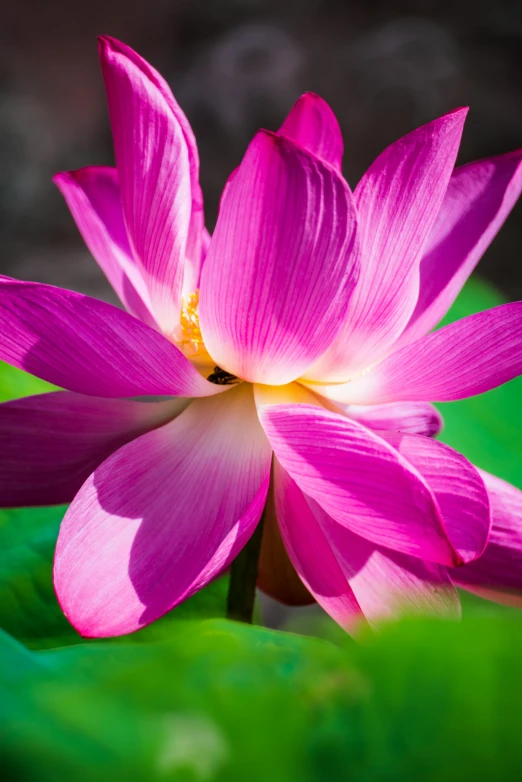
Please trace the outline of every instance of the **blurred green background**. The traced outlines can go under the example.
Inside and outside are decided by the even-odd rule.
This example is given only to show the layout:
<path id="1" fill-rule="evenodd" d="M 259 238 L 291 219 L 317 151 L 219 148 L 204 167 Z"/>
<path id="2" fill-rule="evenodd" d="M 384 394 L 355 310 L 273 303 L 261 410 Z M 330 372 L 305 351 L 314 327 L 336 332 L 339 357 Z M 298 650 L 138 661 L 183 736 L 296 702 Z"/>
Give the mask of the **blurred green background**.
<path id="1" fill-rule="evenodd" d="M 54 597 L 51 573 L 54 544 L 64 507 L 0 511 L 0 779 L 48 782 L 109 780 L 197 782 L 201 781 L 302 782 L 344 781 L 365 782 L 463 782 L 519 780 L 522 774 L 522 613 L 463 594 L 463 622 L 402 619 L 353 641 L 319 610 L 286 612 L 282 631 L 238 624 L 225 619 L 227 577 L 218 580 L 158 622 L 132 636 L 96 642 L 82 640 L 66 622 Z M 478 464 L 522 487 L 522 378 L 478 398 L 440 405 L 446 424 L 442 438 Z M 482 280 L 470 280 L 448 317 L 449 321 L 502 302 L 500 294 Z M 47 390 L 47 385 L 3 364 L 0 368 L 0 396 L 2 400 Z"/>

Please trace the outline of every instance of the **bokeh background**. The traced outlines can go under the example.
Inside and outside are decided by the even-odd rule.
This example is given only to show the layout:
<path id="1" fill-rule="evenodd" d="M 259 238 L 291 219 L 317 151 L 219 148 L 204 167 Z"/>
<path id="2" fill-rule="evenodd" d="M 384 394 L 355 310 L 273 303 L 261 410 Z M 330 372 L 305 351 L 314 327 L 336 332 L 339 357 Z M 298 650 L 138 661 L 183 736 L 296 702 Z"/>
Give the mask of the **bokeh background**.
<path id="1" fill-rule="evenodd" d="M 134 46 L 167 77 L 195 130 L 200 148 L 208 227 L 214 224 L 219 195 L 229 172 L 237 165 L 252 134 L 261 126 L 276 128 L 300 93 L 312 89 L 329 101 L 339 118 L 345 136 L 345 173 L 352 186 L 379 151 L 400 135 L 458 105 L 471 105 L 459 162 L 504 152 L 522 146 L 522 3 L 512 0 L 229 0 L 18 0 L 2 4 L 0 45 L 0 273 L 56 284 L 111 300 L 110 288 L 87 252 L 50 177 L 57 171 L 92 164 L 112 164 L 112 148 L 102 81 L 97 58 L 96 34 L 111 34 Z M 517 208 L 481 264 L 481 271 L 513 298 L 522 298 L 522 209 Z"/>

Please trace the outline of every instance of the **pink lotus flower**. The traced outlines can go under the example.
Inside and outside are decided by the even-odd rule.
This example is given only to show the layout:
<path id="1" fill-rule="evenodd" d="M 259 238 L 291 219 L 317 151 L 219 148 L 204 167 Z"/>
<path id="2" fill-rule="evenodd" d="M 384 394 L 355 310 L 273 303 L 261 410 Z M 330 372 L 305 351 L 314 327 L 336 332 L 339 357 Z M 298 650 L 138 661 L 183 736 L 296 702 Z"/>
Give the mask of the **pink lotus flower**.
<path id="1" fill-rule="evenodd" d="M 459 399 L 497 386 L 522 372 L 522 303 L 506 304 L 427 334 L 443 316 L 509 212 L 522 187 L 522 151 L 453 169 L 466 112 L 456 110 L 400 139 L 377 158 L 352 194 L 341 174 L 342 139 L 334 115 L 321 99 L 310 93 L 299 99 L 278 133 L 258 132 L 225 189 L 213 239 L 204 230 L 197 149 L 190 126 L 161 76 L 128 47 L 104 37 L 99 46 L 115 143 L 116 168 L 88 168 L 55 177 L 83 236 L 128 311 L 48 285 L 0 279 L 0 357 L 68 390 L 7 403 L 0 407 L 0 432 L 4 444 L 0 496 L 3 505 L 35 505 L 73 501 L 63 521 L 56 552 L 55 586 L 65 614 L 84 636 L 107 636 L 131 632 L 161 616 L 226 569 L 254 531 L 269 497 L 259 584 L 289 603 L 313 596 L 345 629 L 405 609 L 458 613 L 455 583 L 495 599 L 522 603 L 522 492 L 474 468 L 464 457 L 432 438 L 442 423 L 430 401 Z M 139 396 L 165 396 L 165 401 L 135 401 Z M 294 568 L 306 588 L 296 587 Z"/>

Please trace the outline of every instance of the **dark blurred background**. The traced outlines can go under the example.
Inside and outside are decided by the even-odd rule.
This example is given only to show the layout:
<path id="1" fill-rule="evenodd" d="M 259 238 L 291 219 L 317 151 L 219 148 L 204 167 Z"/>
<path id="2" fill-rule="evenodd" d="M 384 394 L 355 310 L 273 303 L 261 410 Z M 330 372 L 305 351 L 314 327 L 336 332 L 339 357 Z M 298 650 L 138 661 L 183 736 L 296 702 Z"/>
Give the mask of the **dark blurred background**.
<path id="1" fill-rule="evenodd" d="M 112 164 L 112 148 L 103 87 L 97 57 L 96 34 L 106 33 L 123 39 L 146 57 L 166 76 L 195 129 L 200 149 L 208 228 L 214 224 L 219 194 L 229 172 L 238 163 L 251 136 L 260 125 L 275 129 L 300 93 L 313 89 L 330 102 L 342 125 L 345 141 L 345 174 L 352 186 L 379 151 L 400 135 L 458 105 L 471 105 L 459 163 L 522 147 L 522 3 L 518 0 L 391 0 L 92 0 L 80 2 L 61 0 L 3 0 L 0 33 L 0 273 L 52 283 L 110 299 L 111 295 L 102 275 L 86 251 L 65 206 L 50 180 L 54 172 L 94 164 Z M 479 267 L 512 298 L 522 297 L 522 210 L 517 209 Z"/>

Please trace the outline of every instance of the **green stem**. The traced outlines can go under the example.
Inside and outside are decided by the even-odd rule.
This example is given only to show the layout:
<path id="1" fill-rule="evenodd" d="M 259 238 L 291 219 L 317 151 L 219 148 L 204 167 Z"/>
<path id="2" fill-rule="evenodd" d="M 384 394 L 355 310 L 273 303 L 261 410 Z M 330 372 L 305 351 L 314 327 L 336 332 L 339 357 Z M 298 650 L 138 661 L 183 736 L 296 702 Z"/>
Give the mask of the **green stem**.
<path id="1" fill-rule="evenodd" d="M 252 624 L 253 618 L 258 567 L 264 523 L 264 512 L 251 538 L 233 562 L 230 571 L 230 577 L 227 604 L 227 618 L 246 623 Z"/>

